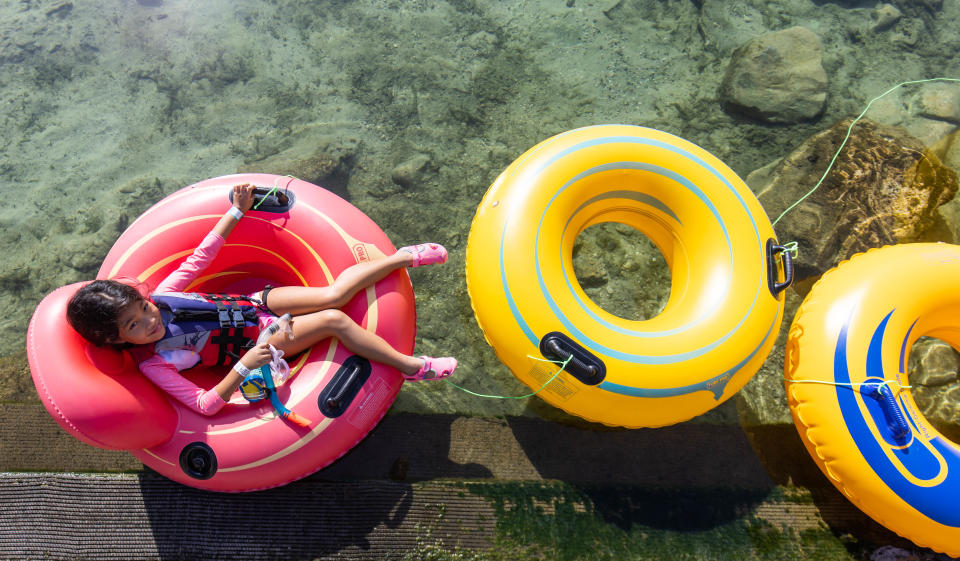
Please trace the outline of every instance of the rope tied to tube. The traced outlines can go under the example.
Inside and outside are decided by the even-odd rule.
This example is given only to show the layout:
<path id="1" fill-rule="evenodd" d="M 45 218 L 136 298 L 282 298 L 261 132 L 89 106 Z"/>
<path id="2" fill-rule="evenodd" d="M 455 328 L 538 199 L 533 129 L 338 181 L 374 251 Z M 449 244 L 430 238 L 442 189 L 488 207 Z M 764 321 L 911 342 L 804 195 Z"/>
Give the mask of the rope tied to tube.
<path id="1" fill-rule="evenodd" d="M 487 394 L 482 394 L 462 387 L 454 383 L 448 379 L 444 379 L 448 384 L 464 392 L 478 397 L 494 399 L 523 399 L 534 396 L 547 387 L 566 367 L 573 358 L 572 353 L 566 360 L 562 361 L 543 359 L 529 355 L 528 358 L 539 361 L 552 363 L 560 365 L 560 368 L 541 386 L 536 390 L 530 393 L 520 396 L 506 396 Z"/>

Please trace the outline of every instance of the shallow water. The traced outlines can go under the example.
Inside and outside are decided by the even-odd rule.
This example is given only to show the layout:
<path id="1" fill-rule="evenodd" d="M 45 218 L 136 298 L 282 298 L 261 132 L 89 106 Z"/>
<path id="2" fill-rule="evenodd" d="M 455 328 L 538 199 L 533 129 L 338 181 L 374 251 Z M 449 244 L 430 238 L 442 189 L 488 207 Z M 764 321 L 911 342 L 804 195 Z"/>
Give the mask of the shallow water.
<path id="1" fill-rule="evenodd" d="M 898 1 L 902 18 L 887 30 L 872 31 L 874 2 L 703 0 L 357 1 L 150 0 L 77 2 L 25 0 L 0 4 L 0 116 L 5 134 L 0 139 L 0 190 L 6 202 L 0 210 L 0 353 L 8 384 L 22 384 L 24 333 L 34 306 L 47 292 L 66 283 L 91 278 L 114 240 L 135 217 L 164 195 L 204 178 L 264 167 L 291 153 L 325 156 L 327 185 L 376 220 L 397 245 L 431 239 L 445 244 L 452 254 L 448 265 L 410 271 L 418 297 L 418 354 L 456 354 L 461 361 L 457 382 L 478 392 L 511 395 L 527 394 L 485 342 L 473 316 L 465 286 L 464 257 L 468 232 L 477 204 L 497 174 L 530 146 L 552 135 L 580 126 L 611 122 L 637 124 L 665 130 L 704 146 L 743 176 L 789 153 L 804 140 L 841 119 L 856 116 L 870 99 L 902 80 L 960 75 L 960 2 Z M 723 111 L 717 91 L 734 49 L 755 36 L 795 26 L 810 28 L 823 42 L 829 95 L 822 115 L 794 124 L 769 125 Z M 608 278 L 589 291 L 603 306 L 618 307 L 629 299 L 632 314 L 644 317 L 659 310 L 669 273 L 652 247 L 632 258 L 630 267 L 600 246 L 629 244 L 614 231 L 584 238 L 583 266 L 602 266 Z M 474 415 L 530 414 L 565 420 L 565 415 L 537 400 L 480 400 L 440 383 L 405 387 L 393 410 Z M 752 422 L 790 422 L 779 375 L 782 353 L 773 352 L 763 372 L 737 399 L 766 412 Z M 742 416 L 733 400 L 704 417 L 707 422 L 737 423 Z M 413 169 L 413 181 L 394 181 L 397 169 Z"/>

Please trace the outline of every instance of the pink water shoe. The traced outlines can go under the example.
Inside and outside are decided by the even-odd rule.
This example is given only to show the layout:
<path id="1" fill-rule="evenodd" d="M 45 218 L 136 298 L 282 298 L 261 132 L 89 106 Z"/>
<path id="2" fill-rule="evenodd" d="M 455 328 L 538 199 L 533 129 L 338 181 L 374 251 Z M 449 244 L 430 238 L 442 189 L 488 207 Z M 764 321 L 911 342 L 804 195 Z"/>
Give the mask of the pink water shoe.
<path id="1" fill-rule="evenodd" d="M 446 262 L 448 258 L 448 253 L 444 246 L 437 243 L 426 243 L 413 246 L 402 247 L 397 251 L 405 251 L 413 255 L 414 258 L 411 267 L 416 267 Z"/>
<path id="2" fill-rule="evenodd" d="M 404 378 L 408 381 L 419 381 L 439 379 L 445 378 L 451 375 L 457 367 L 457 360 L 452 357 L 442 357 L 436 358 L 425 356 L 420 357 L 424 364 L 416 373 L 409 375 L 403 374 Z"/>

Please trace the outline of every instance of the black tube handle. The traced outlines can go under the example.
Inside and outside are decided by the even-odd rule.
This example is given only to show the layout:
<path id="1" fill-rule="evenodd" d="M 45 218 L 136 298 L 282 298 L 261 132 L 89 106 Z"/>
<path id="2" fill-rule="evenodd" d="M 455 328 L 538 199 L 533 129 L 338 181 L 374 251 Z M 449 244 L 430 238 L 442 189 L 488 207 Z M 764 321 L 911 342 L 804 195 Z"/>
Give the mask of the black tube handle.
<path id="1" fill-rule="evenodd" d="M 768 270 L 768 286 L 772 295 L 777 298 L 779 294 L 791 285 L 794 279 L 794 269 L 791 250 L 784 246 L 776 244 L 775 240 L 772 238 L 767 241 L 766 247 Z M 782 254 L 784 274 L 784 280 L 781 282 L 776 282 L 777 275 L 776 254 Z"/>
<path id="2" fill-rule="evenodd" d="M 251 210 L 274 213 L 285 213 L 295 204 L 295 195 L 293 191 L 278 188 L 255 186 L 253 192 L 254 200 Z M 233 203 L 233 192 L 231 189 L 228 196 L 231 203 Z"/>
<path id="3" fill-rule="evenodd" d="M 288 204 L 289 198 L 285 192 L 277 189 L 262 187 L 255 187 L 253 192 L 254 196 L 254 206 L 256 206 L 261 200 L 266 199 L 261 205 L 265 204 L 270 205 L 280 206 Z M 274 200 L 270 198 L 274 196 Z"/>
<path id="4" fill-rule="evenodd" d="M 596 377 L 598 370 L 596 366 L 586 363 L 579 359 L 573 354 L 568 354 L 569 364 L 572 368 L 581 371 L 586 378 L 592 378 Z M 567 351 L 564 350 L 556 339 L 552 339 L 545 342 L 545 347 L 553 356 L 562 357 Z"/>
<path id="5" fill-rule="evenodd" d="M 322 414 L 329 418 L 335 418 L 345 413 L 366 383 L 372 372 L 372 366 L 367 359 L 354 355 L 347 358 L 321 392 L 317 399 L 318 408 Z"/>
<path id="6" fill-rule="evenodd" d="M 359 364 L 353 364 L 346 375 L 346 378 L 340 383 L 336 394 L 327 398 L 326 403 L 331 410 L 340 410 L 341 403 L 350 391 L 357 378 L 360 374 L 362 370 Z"/>
<path id="7" fill-rule="evenodd" d="M 542 337 L 539 343 L 539 350 L 545 358 L 558 363 L 565 363 L 563 369 L 585 385 L 596 385 L 601 383 L 605 377 L 606 367 L 602 360 L 568 336 L 560 332 L 550 332 Z"/>

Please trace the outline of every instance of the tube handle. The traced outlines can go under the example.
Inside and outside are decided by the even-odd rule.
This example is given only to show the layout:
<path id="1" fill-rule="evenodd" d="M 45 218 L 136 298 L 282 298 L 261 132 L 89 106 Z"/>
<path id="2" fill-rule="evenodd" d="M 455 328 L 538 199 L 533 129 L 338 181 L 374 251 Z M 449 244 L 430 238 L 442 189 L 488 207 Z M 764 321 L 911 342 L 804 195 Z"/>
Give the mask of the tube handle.
<path id="1" fill-rule="evenodd" d="M 897 439 L 903 439 L 909 434 L 910 430 L 909 426 L 892 390 L 885 384 L 878 384 L 874 386 L 871 383 L 872 388 L 869 395 L 878 401 L 884 414 L 888 430 Z"/>
<path id="2" fill-rule="evenodd" d="M 771 293 L 776 299 L 780 293 L 791 285 L 794 279 L 794 270 L 792 254 L 790 249 L 785 246 L 776 244 L 774 238 L 767 239 L 766 248 L 768 271 L 768 286 Z M 776 281 L 777 276 L 776 255 L 782 254 L 784 274 L 784 279 L 781 283 Z"/>
<path id="3" fill-rule="evenodd" d="M 362 369 L 359 364 L 354 364 L 349 369 L 346 377 L 337 389 L 337 393 L 331 396 L 326 399 L 326 405 L 333 411 L 340 411 L 342 403 L 351 391 L 357 379 L 361 373 Z"/>
<path id="4" fill-rule="evenodd" d="M 538 345 L 541 353 L 545 358 L 560 363 L 566 361 L 564 369 L 582 383 L 588 385 L 599 385 L 605 377 L 606 371 L 605 364 L 595 355 L 568 336 L 560 332 L 550 332 L 542 337 Z"/>
<path id="5" fill-rule="evenodd" d="M 253 195 L 254 200 L 252 210 L 264 212 L 282 214 L 288 212 L 296 202 L 296 198 L 294 192 L 285 189 L 281 190 L 274 187 L 268 187 L 254 186 Z M 233 203 L 233 193 L 231 189 L 228 195 L 229 202 Z"/>

